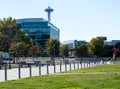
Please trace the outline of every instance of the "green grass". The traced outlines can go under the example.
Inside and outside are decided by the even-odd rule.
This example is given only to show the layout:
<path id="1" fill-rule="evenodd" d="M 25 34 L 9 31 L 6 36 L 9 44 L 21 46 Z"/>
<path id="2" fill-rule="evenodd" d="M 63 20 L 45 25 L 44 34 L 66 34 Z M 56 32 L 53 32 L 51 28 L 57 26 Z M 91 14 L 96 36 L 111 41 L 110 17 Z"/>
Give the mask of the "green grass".
<path id="1" fill-rule="evenodd" d="M 54 75 L 42 76 L 30 78 L 27 78 L 18 80 L 14 80 L 5 82 L 1 82 L 0 85 L 0 89 L 120 89 L 120 64 L 112 64 L 114 65 L 109 65 L 99 66 L 91 68 L 83 69 L 72 71 L 60 73 L 58 73 Z"/>

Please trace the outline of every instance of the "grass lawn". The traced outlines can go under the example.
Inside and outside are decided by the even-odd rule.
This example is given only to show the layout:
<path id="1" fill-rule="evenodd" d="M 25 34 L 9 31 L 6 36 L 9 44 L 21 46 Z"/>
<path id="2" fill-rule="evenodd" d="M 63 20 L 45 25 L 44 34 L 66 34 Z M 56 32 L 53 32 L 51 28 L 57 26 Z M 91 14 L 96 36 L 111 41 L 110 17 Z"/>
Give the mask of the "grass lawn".
<path id="1" fill-rule="evenodd" d="M 65 72 L 61 73 L 57 73 L 54 75 L 48 75 L 36 77 L 22 79 L 18 80 L 14 80 L 5 82 L 0 82 L 0 89 L 120 89 L 120 62 L 119 64 L 115 64 L 99 66 L 91 68 L 83 69 L 72 71 Z"/>

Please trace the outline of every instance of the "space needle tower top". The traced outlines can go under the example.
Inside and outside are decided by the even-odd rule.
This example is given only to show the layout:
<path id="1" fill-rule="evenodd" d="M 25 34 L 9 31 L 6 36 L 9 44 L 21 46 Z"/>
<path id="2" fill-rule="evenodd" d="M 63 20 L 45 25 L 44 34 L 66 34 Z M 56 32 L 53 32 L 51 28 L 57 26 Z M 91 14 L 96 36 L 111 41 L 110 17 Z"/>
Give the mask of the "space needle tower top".
<path id="1" fill-rule="evenodd" d="M 49 13 L 48 14 L 48 20 L 50 23 L 51 19 L 51 12 L 55 11 L 53 10 L 55 9 L 52 9 L 49 5 L 47 9 L 45 9 L 45 12 Z"/>

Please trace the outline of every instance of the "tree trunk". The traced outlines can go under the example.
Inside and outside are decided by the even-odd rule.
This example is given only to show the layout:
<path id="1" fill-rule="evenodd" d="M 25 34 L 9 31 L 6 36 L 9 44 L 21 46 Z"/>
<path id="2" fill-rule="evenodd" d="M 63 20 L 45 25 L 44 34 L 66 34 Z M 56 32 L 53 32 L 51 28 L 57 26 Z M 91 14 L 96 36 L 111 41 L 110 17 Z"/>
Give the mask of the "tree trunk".
<path id="1" fill-rule="evenodd" d="M 55 59 L 52 55 L 51 57 L 52 65 L 56 64 L 55 63 Z"/>

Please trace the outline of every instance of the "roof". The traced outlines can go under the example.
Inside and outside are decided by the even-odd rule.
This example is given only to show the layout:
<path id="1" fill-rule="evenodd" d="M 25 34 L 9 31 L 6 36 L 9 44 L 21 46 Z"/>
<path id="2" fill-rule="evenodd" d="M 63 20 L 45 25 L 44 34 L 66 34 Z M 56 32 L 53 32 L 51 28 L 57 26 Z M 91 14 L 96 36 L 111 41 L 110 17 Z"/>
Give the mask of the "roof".
<path id="1" fill-rule="evenodd" d="M 30 22 L 46 22 L 48 21 L 42 18 L 24 18 L 22 19 L 16 19 L 17 23 Z"/>
<path id="2" fill-rule="evenodd" d="M 25 18 L 21 19 L 16 19 L 17 23 L 20 24 L 18 23 L 31 22 L 45 22 L 50 23 L 48 25 L 53 27 L 57 29 L 59 32 L 59 29 L 51 23 L 46 20 L 43 18 Z"/>

